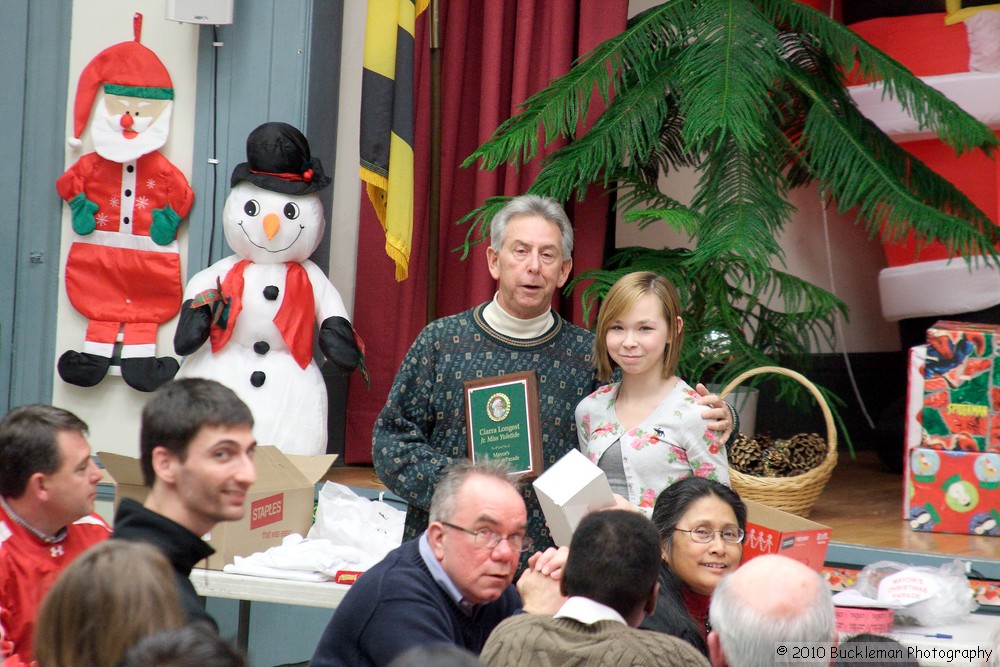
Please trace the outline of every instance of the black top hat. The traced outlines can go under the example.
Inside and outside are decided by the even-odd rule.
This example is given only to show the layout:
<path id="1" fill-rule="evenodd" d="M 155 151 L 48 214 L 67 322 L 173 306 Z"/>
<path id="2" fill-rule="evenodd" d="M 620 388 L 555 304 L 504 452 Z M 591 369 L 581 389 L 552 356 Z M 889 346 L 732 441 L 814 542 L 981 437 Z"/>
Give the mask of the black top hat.
<path id="1" fill-rule="evenodd" d="M 246 147 L 247 161 L 236 166 L 231 177 L 231 187 L 244 180 L 267 190 L 286 194 L 301 195 L 316 192 L 330 184 L 331 179 L 325 175 L 320 160 L 312 157 L 307 139 L 297 128 L 283 122 L 267 122 L 254 129 L 248 137 Z"/>

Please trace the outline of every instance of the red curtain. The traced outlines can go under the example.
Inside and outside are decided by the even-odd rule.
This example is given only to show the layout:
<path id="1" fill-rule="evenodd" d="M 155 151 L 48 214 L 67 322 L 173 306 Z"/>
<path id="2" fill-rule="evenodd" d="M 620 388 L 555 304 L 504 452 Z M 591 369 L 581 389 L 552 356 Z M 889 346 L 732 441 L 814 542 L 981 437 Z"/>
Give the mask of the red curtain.
<path id="1" fill-rule="evenodd" d="M 491 135 L 501 122 L 515 114 L 519 103 L 569 69 L 572 61 L 601 42 L 625 30 L 628 0 L 448 0 L 441 2 L 441 126 L 441 200 L 439 256 L 438 317 L 457 313 L 492 298 L 496 286 L 486 267 L 485 244 L 478 244 L 464 262 L 453 249 L 462 244 L 467 228 L 453 223 L 491 196 L 523 194 L 539 172 L 538 160 L 520 169 L 501 168 L 491 172 L 460 168 L 460 163 Z M 430 130 L 430 73 L 428 12 L 417 21 L 415 65 L 415 176 L 414 227 L 409 280 L 396 284 L 393 265 L 384 252 L 384 237 L 370 204 L 362 200 L 353 324 L 365 342 L 372 386 L 368 389 L 357 373 L 352 373 L 348 400 L 345 462 L 354 464 L 371 463 L 371 432 L 404 355 L 426 322 L 428 201 Z M 610 202 L 602 195 L 592 195 L 584 202 L 566 204 L 575 228 L 574 273 L 602 265 Z M 579 322 L 578 298 L 572 297 L 555 304 L 565 316 Z M 600 111 L 592 105 L 591 117 Z"/>

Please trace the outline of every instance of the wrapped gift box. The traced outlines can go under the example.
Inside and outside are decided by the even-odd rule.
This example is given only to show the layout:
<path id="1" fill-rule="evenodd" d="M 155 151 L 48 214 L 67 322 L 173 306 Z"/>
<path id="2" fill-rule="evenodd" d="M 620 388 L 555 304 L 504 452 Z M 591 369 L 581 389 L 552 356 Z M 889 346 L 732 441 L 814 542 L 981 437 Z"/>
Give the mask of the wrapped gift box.
<path id="1" fill-rule="evenodd" d="M 909 452 L 908 473 L 905 492 L 909 502 L 909 510 L 906 517 L 912 530 L 977 535 L 1000 535 L 1000 454 L 993 452 L 944 451 L 919 446 Z"/>
<path id="2" fill-rule="evenodd" d="M 922 447 L 953 451 L 1000 451 L 1000 365 L 995 364 L 1000 346 L 1000 326 L 946 321 L 940 321 L 928 329 L 926 356 L 924 364 L 923 408 L 921 414 L 923 432 Z"/>

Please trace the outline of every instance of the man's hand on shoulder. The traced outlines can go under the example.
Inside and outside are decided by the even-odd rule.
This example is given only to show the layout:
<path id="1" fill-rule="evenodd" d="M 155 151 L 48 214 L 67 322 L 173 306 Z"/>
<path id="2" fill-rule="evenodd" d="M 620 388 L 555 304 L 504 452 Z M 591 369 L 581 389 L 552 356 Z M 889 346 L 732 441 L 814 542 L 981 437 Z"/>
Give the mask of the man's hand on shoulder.
<path id="1" fill-rule="evenodd" d="M 726 443 L 729 439 L 735 426 L 736 414 L 732 406 L 717 395 L 710 392 L 704 384 L 698 383 L 695 388 L 699 396 L 696 400 L 698 404 L 707 407 L 702 413 L 702 417 L 708 422 L 708 428 L 718 432 L 719 442 Z"/>

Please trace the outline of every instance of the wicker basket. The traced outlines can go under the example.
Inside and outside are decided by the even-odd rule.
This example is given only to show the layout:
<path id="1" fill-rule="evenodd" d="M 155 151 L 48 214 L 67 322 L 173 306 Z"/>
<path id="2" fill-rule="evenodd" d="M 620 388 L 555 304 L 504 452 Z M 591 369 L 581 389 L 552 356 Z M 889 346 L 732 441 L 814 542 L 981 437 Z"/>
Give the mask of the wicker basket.
<path id="1" fill-rule="evenodd" d="M 731 486 L 741 497 L 750 499 L 768 506 L 804 517 L 808 517 L 814 504 L 830 477 L 837 461 L 837 449 L 836 430 L 832 414 L 826 401 L 815 385 L 802 375 L 794 371 L 779 367 L 767 366 L 749 370 L 738 376 L 723 389 L 720 395 L 724 397 L 748 378 L 761 374 L 772 373 L 791 377 L 805 386 L 816 399 L 825 417 L 827 433 L 827 454 L 818 466 L 799 475 L 788 477 L 758 477 L 730 469 Z"/>

